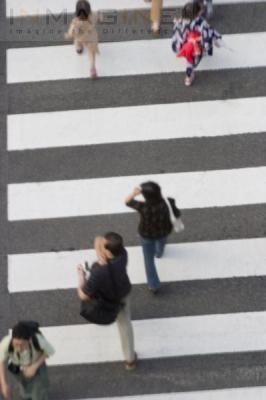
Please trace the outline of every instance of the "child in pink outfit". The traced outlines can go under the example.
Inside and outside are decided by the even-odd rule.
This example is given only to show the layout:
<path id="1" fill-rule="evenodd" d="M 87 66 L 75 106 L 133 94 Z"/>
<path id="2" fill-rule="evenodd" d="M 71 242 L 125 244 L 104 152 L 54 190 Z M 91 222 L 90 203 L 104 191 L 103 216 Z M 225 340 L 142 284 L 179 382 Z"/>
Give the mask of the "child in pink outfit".
<path id="1" fill-rule="evenodd" d="M 174 27 L 172 41 L 172 50 L 176 53 L 178 57 L 185 57 L 187 62 L 185 81 L 185 86 L 190 86 L 194 80 L 195 74 L 195 70 L 204 55 L 212 56 L 213 52 L 213 43 L 219 47 L 218 39 L 221 39 L 221 35 L 211 27 L 203 16 L 202 2 L 196 0 L 193 2 L 188 3 L 183 7 L 181 19 L 174 21 Z"/>
<path id="2" fill-rule="evenodd" d="M 96 28 L 97 16 L 92 13 L 90 3 L 86 0 L 79 0 L 76 5 L 76 15 L 73 19 L 71 23 L 68 31 L 65 35 L 65 39 L 73 39 L 75 47 L 78 54 L 81 54 L 85 47 L 88 51 L 90 62 L 90 74 L 93 79 L 97 77 L 97 73 L 95 64 L 96 56 L 99 52 L 98 45 L 98 36 Z"/>

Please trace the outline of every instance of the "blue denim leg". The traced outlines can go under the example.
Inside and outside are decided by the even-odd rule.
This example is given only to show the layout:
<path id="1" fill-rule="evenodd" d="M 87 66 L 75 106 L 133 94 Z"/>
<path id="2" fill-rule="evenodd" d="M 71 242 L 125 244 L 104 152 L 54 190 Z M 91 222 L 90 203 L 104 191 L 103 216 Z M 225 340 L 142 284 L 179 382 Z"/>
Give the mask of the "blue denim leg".
<path id="1" fill-rule="evenodd" d="M 160 286 L 160 281 L 156 270 L 155 261 L 155 247 L 156 241 L 151 239 L 146 239 L 141 237 L 141 241 L 143 252 L 144 258 L 144 262 L 146 274 L 148 285 L 150 289 L 158 289 Z"/>
<path id="2" fill-rule="evenodd" d="M 163 237 L 163 238 L 156 240 L 155 245 L 155 257 L 160 258 L 163 256 L 164 251 L 167 239 L 167 237 Z"/>

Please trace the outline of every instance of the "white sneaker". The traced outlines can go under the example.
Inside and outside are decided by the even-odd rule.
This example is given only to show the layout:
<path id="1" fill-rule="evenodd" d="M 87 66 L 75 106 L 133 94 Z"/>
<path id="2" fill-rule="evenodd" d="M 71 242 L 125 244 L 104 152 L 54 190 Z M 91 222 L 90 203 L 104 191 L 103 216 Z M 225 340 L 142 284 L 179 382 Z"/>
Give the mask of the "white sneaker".
<path id="1" fill-rule="evenodd" d="M 185 78 L 184 82 L 187 87 L 192 85 L 193 82 L 195 77 L 195 73 L 193 71 L 191 75 L 190 76 L 190 77 L 186 75 Z"/>

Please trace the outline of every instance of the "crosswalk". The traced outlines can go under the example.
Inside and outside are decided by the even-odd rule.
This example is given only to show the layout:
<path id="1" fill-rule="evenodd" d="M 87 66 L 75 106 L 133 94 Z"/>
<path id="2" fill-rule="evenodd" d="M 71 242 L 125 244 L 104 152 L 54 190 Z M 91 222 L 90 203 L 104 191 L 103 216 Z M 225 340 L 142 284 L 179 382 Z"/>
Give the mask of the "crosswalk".
<path id="1" fill-rule="evenodd" d="M 63 10 L 67 10 L 68 13 L 74 13 L 75 7 L 75 3 L 71 0 L 58 0 L 56 3 L 52 0 L 45 1 L 41 0 L 36 1 L 32 0 L 26 0 L 22 3 L 17 0 L 6 0 L 6 15 L 7 17 L 11 16 L 18 17 L 24 14 L 29 16 L 42 15 L 46 14 L 48 9 L 52 14 L 59 14 Z M 110 6 L 109 0 L 92 0 L 90 3 L 95 11 L 102 10 L 115 10 L 120 11 L 125 10 L 148 9 L 148 4 L 140 0 L 114 0 Z M 182 0 L 165 0 L 164 6 L 167 8 L 174 7 L 182 7 L 184 3 Z M 257 2 L 256 0 L 219 0 L 217 4 L 247 3 Z"/>
<path id="2" fill-rule="evenodd" d="M 194 280 L 256 276 L 264 275 L 265 270 L 266 242 L 265 238 L 231 240 L 204 242 L 169 244 L 164 259 L 157 260 L 159 274 L 162 282 Z M 9 256 L 9 292 L 22 292 L 38 290 L 50 290 L 74 288 L 76 284 L 76 273 L 72 265 L 76 265 L 82 260 L 87 259 L 90 264 L 94 261 L 94 250 L 79 250 L 57 254 L 53 252 L 47 253 L 17 254 Z M 142 264 L 142 256 L 140 247 L 129 247 L 129 260 L 128 271 L 132 284 L 144 284 L 146 279 Z M 27 279 L 29 275 L 31 279 Z"/>
<path id="3" fill-rule="evenodd" d="M 111 77 L 136 75 L 159 74 L 184 71 L 185 62 L 177 62 L 171 51 L 169 39 L 156 39 L 152 41 L 148 40 L 111 43 L 104 43 L 101 47 L 101 56 L 98 63 L 98 72 L 103 77 Z M 44 49 L 39 47 L 24 49 L 9 49 L 7 56 L 8 73 L 7 77 L 8 83 L 25 82 L 37 82 L 49 80 L 56 80 L 86 78 L 88 74 L 88 58 L 85 53 L 78 59 L 73 51 L 73 46 L 66 45 L 64 46 L 48 46 Z M 215 58 L 209 59 L 205 58 L 199 66 L 199 70 L 215 70 L 235 68 L 247 68 L 264 66 L 266 62 L 266 33 L 243 34 L 225 35 L 225 42 L 231 46 L 222 48 Z M 31 59 L 32 70 L 28 68 L 27 59 Z M 249 57 L 247 57 L 247 47 L 249 51 Z M 259 45 L 261 52 L 256 50 Z M 21 69 L 16 69 L 19 64 Z"/>
<path id="4" fill-rule="evenodd" d="M 220 100 L 188 103 L 177 103 L 167 104 L 111 108 L 103 108 L 92 110 L 79 110 L 39 113 L 16 114 L 8 116 L 8 147 L 10 151 L 48 148 L 121 143 L 181 138 L 206 137 L 232 135 L 238 135 L 246 132 L 253 133 L 258 133 L 266 130 L 266 118 L 265 113 L 266 97 L 229 99 L 225 102 Z M 198 119 L 190 119 L 186 117 L 194 112 Z M 250 119 L 250 113 L 254 118 Z M 110 119 L 113 119 L 110 127 Z M 223 120 L 226 114 L 227 119 Z M 138 127 L 137 131 L 134 122 Z"/>
<path id="5" fill-rule="evenodd" d="M 9 158 L 8 197 L 7 211 L 9 223 L 8 286 L 10 297 L 10 325 L 21 317 L 39 320 L 44 334 L 56 348 L 56 355 L 49 360 L 52 391 L 51 400 L 113 399 L 118 400 L 263 400 L 266 393 L 265 355 L 266 341 L 266 247 L 265 230 L 266 200 L 266 90 L 256 77 L 266 69 L 266 32 L 250 31 L 242 21 L 234 21 L 238 28 L 226 23 L 232 7 L 239 7 L 242 16 L 247 9 L 266 9 L 264 1 L 222 0 L 216 3 L 225 10 L 224 21 L 226 26 L 225 47 L 216 51 L 213 58 L 202 60 L 194 87 L 187 89 L 182 86 L 184 65 L 171 51 L 169 38 L 141 38 L 137 40 L 108 40 L 108 34 L 100 46 L 101 54 L 98 61 L 99 81 L 88 80 L 88 56 L 77 57 L 71 44 L 45 42 L 30 44 L 22 41 L 7 47 L 7 83 L 10 101 L 7 118 L 7 149 Z M 123 371 L 123 361 L 116 325 L 105 328 L 86 324 L 79 316 L 79 305 L 76 295 L 76 265 L 85 260 L 92 262 L 95 256 L 92 246 L 93 236 L 114 229 L 124 236 L 129 254 L 128 272 L 133 285 L 132 314 L 139 365 L 133 373 Z M 136 230 L 138 217 L 124 205 L 124 199 L 134 186 L 148 179 L 156 181 L 162 186 L 164 194 L 173 196 L 183 212 L 186 229 L 181 235 L 171 234 L 164 258 L 158 260 L 158 272 L 163 285 L 162 293 L 155 297 L 147 291 L 141 250 Z M 71 0 L 6 0 L 6 17 L 36 22 L 36 15 L 73 13 L 76 3 Z M 129 10 L 148 10 L 148 4 L 141 0 L 92 0 L 93 10 L 115 11 L 119 14 Z M 165 0 L 164 7 L 170 9 L 183 6 L 184 0 Z"/>

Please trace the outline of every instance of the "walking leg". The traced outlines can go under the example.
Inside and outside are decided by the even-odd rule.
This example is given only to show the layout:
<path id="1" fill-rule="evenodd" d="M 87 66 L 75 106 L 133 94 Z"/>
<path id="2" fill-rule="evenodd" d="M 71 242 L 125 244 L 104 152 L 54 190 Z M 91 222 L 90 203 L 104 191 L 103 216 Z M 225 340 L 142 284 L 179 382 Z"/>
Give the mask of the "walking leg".
<path id="1" fill-rule="evenodd" d="M 84 46 L 83 48 L 83 43 L 77 40 L 74 41 L 75 48 L 77 53 L 80 54 L 83 52 Z"/>
<path id="2" fill-rule="evenodd" d="M 162 7 L 162 0 L 152 0 L 151 11 L 151 18 L 152 26 L 151 28 L 154 33 L 158 33 L 160 26 L 161 15 Z"/>
<path id="3" fill-rule="evenodd" d="M 34 400 L 48 400 L 48 395 L 49 383 L 47 369 L 46 365 L 42 365 L 35 376 L 32 381 L 32 390 L 31 399 Z"/>
<path id="4" fill-rule="evenodd" d="M 155 247 L 156 251 L 155 256 L 157 258 L 161 258 L 163 255 L 167 239 L 167 237 L 166 237 L 156 240 Z"/>
<path id="5" fill-rule="evenodd" d="M 116 320 L 120 336 L 121 344 L 125 360 L 128 365 L 132 364 L 135 360 L 134 339 L 133 328 L 131 320 L 130 303 L 129 295 L 124 301 L 125 305 L 124 306 L 119 313 Z"/>
<path id="6" fill-rule="evenodd" d="M 91 78 L 93 79 L 97 78 L 96 63 L 96 54 L 94 50 L 89 47 L 88 48 L 89 59 L 90 65 L 90 70 Z"/>
<path id="7" fill-rule="evenodd" d="M 155 240 L 153 240 L 141 238 L 142 247 L 143 251 L 144 259 L 145 270 L 149 288 L 152 290 L 156 291 L 160 286 L 160 281 L 156 270 L 155 261 Z"/>

